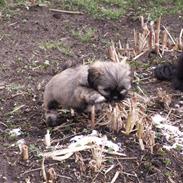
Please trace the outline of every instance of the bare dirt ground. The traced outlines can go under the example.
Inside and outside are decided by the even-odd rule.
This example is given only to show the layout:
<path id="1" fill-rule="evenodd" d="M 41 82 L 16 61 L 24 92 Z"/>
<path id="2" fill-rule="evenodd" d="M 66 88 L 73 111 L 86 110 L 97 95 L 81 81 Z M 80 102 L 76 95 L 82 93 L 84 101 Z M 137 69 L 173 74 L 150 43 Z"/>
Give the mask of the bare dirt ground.
<path id="1" fill-rule="evenodd" d="M 95 20 L 86 14 L 82 15 L 70 15 L 61 13 L 57 15 L 49 11 L 45 8 L 36 7 L 26 10 L 25 7 L 15 8 L 15 14 L 10 18 L 1 18 L 0 23 L 0 134 L 0 182 L 28 182 L 28 178 L 33 183 L 43 182 L 43 177 L 41 171 L 41 160 L 38 154 L 44 149 L 43 139 L 47 128 L 45 124 L 44 114 L 42 106 L 42 97 L 45 85 L 52 76 L 62 70 L 63 64 L 73 62 L 77 63 L 89 62 L 95 59 L 106 59 L 106 50 L 109 45 L 111 39 L 115 41 L 122 40 L 132 37 L 133 33 L 133 28 L 139 28 L 139 22 L 130 17 L 124 17 L 117 21 L 101 20 Z M 111 159 L 106 164 L 106 168 L 115 163 L 116 167 L 106 175 L 102 172 L 95 173 L 88 167 L 87 154 L 83 154 L 86 169 L 82 171 L 79 163 L 75 162 L 75 158 L 73 157 L 62 162 L 49 161 L 45 160 L 46 168 L 53 167 L 58 175 L 58 182 L 66 183 L 67 182 L 111 182 L 117 169 L 121 172 L 116 182 L 125 183 L 135 182 L 154 183 L 172 182 L 181 183 L 183 179 L 183 158 L 177 150 L 165 151 L 167 150 L 160 151 L 164 137 L 157 139 L 157 146 L 152 154 L 147 151 L 142 152 L 133 135 L 126 137 L 121 133 L 117 134 L 113 134 L 104 129 L 100 129 L 117 142 L 121 142 L 127 156 L 132 158 L 121 159 L 116 157 Z M 85 133 L 91 131 L 86 121 L 77 121 L 72 118 L 68 118 L 67 123 L 76 122 L 71 126 L 51 133 L 53 139 L 60 139 L 60 143 L 67 143 L 71 135 Z M 163 24 L 170 27 L 171 33 L 177 37 L 183 24 L 183 15 L 163 17 Z M 156 95 L 155 90 L 157 86 L 161 86 L 169 93 L 175 92 L 168 83 L 161 83 L 154 81 L 149 83 L 145 83 L 141 82 L 140 85 L 147 95 Z M 15 144 L 20 138 L 24 138 L 29 147 L 30 157 L 28 161 L 23 161 L 18 148 Z M 87 28 L 95 28 L 95 33 L 89 41 L 83 42 L 72 34 L 76 31 Z M 8 130 L 21 127 L 23 134 L 17 138 L 13 138 L 8 135 Z M 180 113 L 179 119 L 181 119 L 177 125 L 182 129 L 182 117 Z M 138 72 L 147 72 L 144 68 L 136 68 Z M 153 111 L 158 112 L 163 110 L 160 106 Z M 174 54 L 170 54 L 168 58 L 174 59 Z M 143 62 L 148 62 L 147 57 L 143 57 Z M 63 45 L 55 45 L 58 40 Z M 54 43 L 49 45 L 45 43 L 51 41 Z M 174 97 L 175 103 L 180 98 Z"/>

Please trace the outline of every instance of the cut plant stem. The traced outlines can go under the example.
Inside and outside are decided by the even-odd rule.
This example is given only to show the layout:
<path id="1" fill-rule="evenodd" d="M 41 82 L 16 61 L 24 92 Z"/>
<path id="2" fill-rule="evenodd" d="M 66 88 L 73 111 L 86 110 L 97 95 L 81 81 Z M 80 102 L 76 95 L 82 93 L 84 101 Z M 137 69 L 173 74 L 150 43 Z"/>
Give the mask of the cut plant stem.
<path id="1" fill-rule="evenodd" d="M 164 53 L 164 49 L 167 48 L 167 43 L 168 35 L 166 31 L 164 29 L 162 39 L 162 56 Z"/>
<path id="2" fill-rule="evenodd" d="M 95 127 L 95 123 L 96 125 L 95 120 L 96 115 L 95 112 L 95 106 L 93 105 L 91 109 L 91 125 L 94 130 Z"/>
<path id="3" fill-rule="evenodd" d="M 180 50 L 183 50 L 183 45 L 182 40 L 183 30 L 182 28 L 179 36 L 178 47 Z"/>
<path id="4" fill-rule="evenodd" d="M 150 29 L 149 42 L 149 48 L 152 49 L 154 48 L 155 42 L 155 34 L 154 27 L 154 23 L 152 20 L 150 23 Z"/>
<path id="5" fill-rule="evenodd" d="M 24 144 L 22 146 L 22 152 L 23 160 L 28 160 L 29 159 L 28 146 Z"/>
<path id="6" fill-rule="evenodd" d="M 159 34 L 158 30 L 155 30 L 155 48 L 156 54 L 159 54 Z"/>
<path id="7" fill-rule="evenodd" d="M 134 43 L 135 51 L 139 52 L 138 51 L 138 36 L 136 30 L 135 29 L 133 30 L 134 36 Z"/>
<path id="8" fill-rule="evenodd" d="M 76 116 L 75 115 L 75 113 L 74 109 L 71 109 L 70 112 L 72 117 Z"/>
<path id="9" fill-rule="evenodd" d="M 144 26 L 144 17 L 142 16 L 140 16 L 140 19 L 142 30 Z"/>
<path id="10" fill-rule="evenodd" d="M 139 139 L 139 143 L 141 150 L 144 150 L 145 149 L 144 144 L 142 139 Z"/>
<path id="11" fill-rule="evenodd" d="M 155 50 L 157 54 L 161 53 L 159 51 L 159 44 L 160 46 L 159 39 L 160 31 L 161 17 L 159 17 L 156 22 L 156 26 L 155 35 Z"/>
<path id="12" fill-rule="evenodd" d="M 51 142 L 49 130 L 47 130 L 47 135 L 46 133 L 44 141 L 46 146 L 49 147 L 51 146 Z"/>
<path id="13" fill-rule="evenodd" d="M 113 132 L 114 131 L 118 131 L 117 128 L 117 111 L 116 106 L 113 110 L 113 114 L 112 127 Z"/>
<path id="14" fill-rule="evenodd" d="M 54 169 L 55 168 L 50 168 L 47 173 L 47 176 L 48 182 L 55 182 L 57 178 L 57 174 Z"/>
<path id="15" fill-rule="evenodd" d="M 108 50 L 108 55 L 110 59 L 114 62 L 115 62 L 115 56 L 114 51 L 112 46 L 110 46 Z"/>

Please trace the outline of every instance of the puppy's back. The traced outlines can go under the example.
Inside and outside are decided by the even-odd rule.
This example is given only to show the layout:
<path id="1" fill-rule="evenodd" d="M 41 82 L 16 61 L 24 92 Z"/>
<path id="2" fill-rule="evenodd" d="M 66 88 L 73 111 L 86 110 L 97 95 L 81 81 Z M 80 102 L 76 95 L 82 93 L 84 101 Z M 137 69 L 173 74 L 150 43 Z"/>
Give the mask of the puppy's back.
<path id="1" fill-rule="evenodd" d="M 87 84 L 88 66 L 83 65 L 76 67 L 67 69 L 56 75 L 49 81 L 45 88 L 44 97 L 44 105 L 47 109 L 51 101 L 53 103 L 54 101 L 58 103 L 64 107 L 68 107 L 72 106 L 73 94 L 75 88 L 79 85 L 85 85 Z"/>

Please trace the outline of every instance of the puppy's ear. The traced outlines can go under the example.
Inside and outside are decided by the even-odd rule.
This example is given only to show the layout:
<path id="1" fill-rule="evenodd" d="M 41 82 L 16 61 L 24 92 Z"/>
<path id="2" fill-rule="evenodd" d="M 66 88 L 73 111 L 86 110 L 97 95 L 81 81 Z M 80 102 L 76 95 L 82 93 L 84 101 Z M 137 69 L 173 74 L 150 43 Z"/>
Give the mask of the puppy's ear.
<path id="1" fill-rule="evenodd" d="M 97 81 L 101 75 L 102 73 L 100 69 L 95 67 L 92 67 L 88 69 L 88 82 L 90 86 L 91 87 L 95 87 L 97 83 Z"/>

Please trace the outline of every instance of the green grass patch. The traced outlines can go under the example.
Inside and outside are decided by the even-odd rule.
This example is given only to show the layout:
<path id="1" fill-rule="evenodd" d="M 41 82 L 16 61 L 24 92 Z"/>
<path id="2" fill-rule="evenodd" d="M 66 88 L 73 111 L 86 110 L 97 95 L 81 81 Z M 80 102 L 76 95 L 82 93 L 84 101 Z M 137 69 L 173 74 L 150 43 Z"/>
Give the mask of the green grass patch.
<path id="1" fill-rule="evenodd" d="M 90 14 L 95 18 L 98 19 L 110 19 L 114 20 L 118 19 L 122 16 L 130 12 L 128 11 L 133 11 L 135 15 L 133 16 L 143 15 L 147 17 L 148 15 L 151 19 L 155 19 L 161 15 L 182 13 L 183 5 L 183 0 L 135 0 L 137 1 L 129 0 L 59 0 L 55 1 L 49 2 L 52 6 L 56 6 L 56 8 L 66 9 L 71 10 L 77 10 L 89 13 Z M 12 5 L 24 5 L 28 2 L 25 0 L 0 0 L 0 8 L 3 7 L 7 7 Z M 48 1 L 44 0 L 38 0 L 38 3 L 48 3 Z"/>
<path id="2" fill-rule="evenodd" d="M 83 29 L 78 31 L 74 31 L 73 29 L 72 34 L 76 39 L 78 39 L 83 43 L 91 42 L 95 37 L 96 30 L 93 28 L 85 28 Z"/>
<path id="3" fill-rule="evenodd" d="M 137 1 L 129 0 L 71 0 L 73 1 L 67 0 L 63 0 L 59 2 L 63 8 L 71 10 L 78 10 L 87 12 L 97 19 L 111 19 L 115 20 L 128 13 L 130 12 L 128 11 L 133 11 L 137 16 L 140 15 L 149 16 L 149 18 L 154 20 L 155 19 L 161 15 L 172 14 L 181 13 L 183 8 L 183 1 L 181 0 L 135 0 Z"/>
<path id="4" fill-rule="evenodd" d="M 148 15 L 150 19 L 153 20 L 157 19 L 159 16 L 171 14 L 178 14 L 182 12 L 183 6 L 183 1 L 181 0 L 136 0 L 138 1 L 134 1 L 134 4 L 133 2 L 132 7 L 139 13 L 137 14 L 142 14 L 146 16 L 147 17 Z M 141 6 L 138 5 L 141 4 Z"/>
<path id="5" fill-rule="evenodd" d="M 4 0 L 0 0 L 0 7 L 5 5 L 6 1 Z"/>
<path id="6" fill-rule="evenodd" d="M 48 50 L 52 50 L 56 49 L 60 51 L 62 53 L 67 56 L 72 56 L 73 54 L 73 53 L 70 47 L 66 45 L 65 46 L 62 42 L 58 41 L 47 41 L 49 42 L 44 42 L 39 45 L 40 48 L 46 51 Z"/>
<path id="7" fill-rule="evenodd" d="M 73 1 L 67 0 L 63 0 L 65 8 L 70 9 L 75 9 L 88 12 L 90 14 L 95 18 L 100 19 L 104 19 L 102 18 L 108 19 L 112 19 L 114 20 L 119 18 L 123 15 L 124 15 L 126 11 L 130 5 L 132 0 L 71 0 Z"/>

